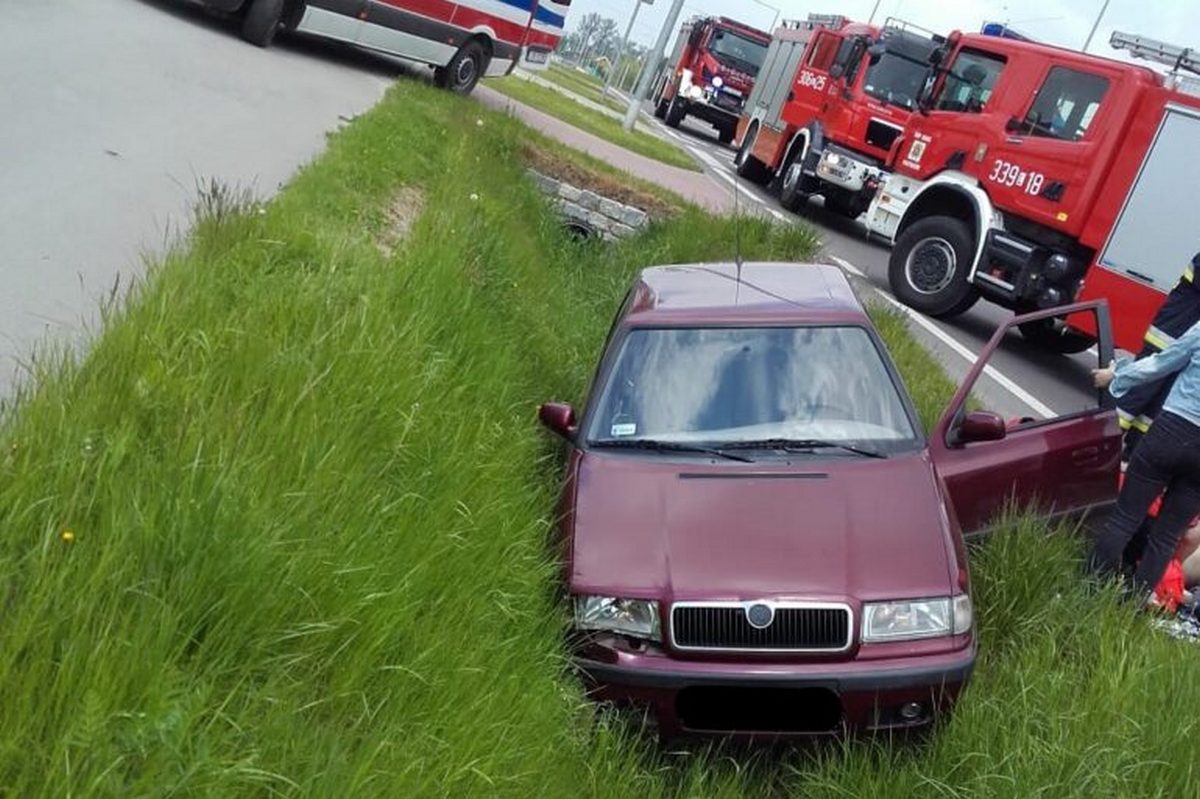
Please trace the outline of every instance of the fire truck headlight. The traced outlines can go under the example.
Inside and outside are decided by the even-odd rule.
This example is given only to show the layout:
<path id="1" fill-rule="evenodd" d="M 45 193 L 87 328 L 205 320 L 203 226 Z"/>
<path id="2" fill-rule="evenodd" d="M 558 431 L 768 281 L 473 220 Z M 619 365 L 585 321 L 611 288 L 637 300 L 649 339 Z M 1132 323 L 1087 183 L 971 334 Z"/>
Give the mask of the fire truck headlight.
<path id="1" fill-rule="evenodd" d="M 720 89 L 724 84 L 723 79 L 719 76 L 715 76 L 712 80 L 712 86 L 717 89 Z"/>

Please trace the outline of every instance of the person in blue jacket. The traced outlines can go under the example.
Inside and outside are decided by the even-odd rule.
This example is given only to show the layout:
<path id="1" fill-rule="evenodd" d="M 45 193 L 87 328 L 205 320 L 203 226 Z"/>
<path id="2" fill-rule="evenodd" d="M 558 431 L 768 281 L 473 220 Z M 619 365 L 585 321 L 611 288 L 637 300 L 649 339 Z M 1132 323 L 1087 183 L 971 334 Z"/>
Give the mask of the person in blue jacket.
<path id="1" fill-rule="evenodd" d="M 1153 425 L 1132 454 L 1114 514 L 1095 541 L 1090 559 L 1091 568 L 1102 575 L 1120 573 L 1123 552 L 1158 496 L 1163 495 L 1163 505 L 1149 532 L 1144 552 L 1134 572 L 1132 587 L 1139 597 L 1149 597 L 1162 576 L 1183 534 L 1200 509 L 1200 323 L 1195 324 L 1160 352 L 1140 360 L 1122 359 L 1109 367 L 1093 371 L 1096 387 L 1107 388 L 1118 400 L 1135 387 L 1175 376 L 1174 382 Z"/>

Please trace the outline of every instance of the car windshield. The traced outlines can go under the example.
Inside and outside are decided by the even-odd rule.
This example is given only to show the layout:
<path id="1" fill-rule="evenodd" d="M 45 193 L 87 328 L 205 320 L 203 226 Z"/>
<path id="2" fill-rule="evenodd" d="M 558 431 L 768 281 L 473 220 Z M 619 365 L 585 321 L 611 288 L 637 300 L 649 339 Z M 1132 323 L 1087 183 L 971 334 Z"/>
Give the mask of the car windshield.
<path id="1" fill-rule="evenodd" d="M 864 92 L 882 101 L 912 110 L 928 78 L 930 67 L 928 59 L 933 47 L 931 40 L 916 36 L 897 34 L 889 37 L 886 43 L 887 48 L 876 63 L 869 67 L 864 82 Z"/>
<path id="2" fill-rule="evenodd" d="M 910 450 L 918 441 L 914 426 L 881 353 L 866 330 L 856 326 L 636 329 L 626 334 L 588 422 L 587 438 L 591 444 L 639 441 L 699 445 L 715 448 L 764 441 L 764 449 L 775 449 L 782 442 L 822 442 L 822 452 L 836 452 L 829 445 L 848 444 L 884 454 Z"/>
<path id="3" fill-rule="evenodd" d="M 756 76 L 764 61 L 767 53 L 767 45 L 725 29 L 718 29 L 712 37 L 709 47 L 710 52 L 722 62 L 733 62 L 729 66 Z"/>

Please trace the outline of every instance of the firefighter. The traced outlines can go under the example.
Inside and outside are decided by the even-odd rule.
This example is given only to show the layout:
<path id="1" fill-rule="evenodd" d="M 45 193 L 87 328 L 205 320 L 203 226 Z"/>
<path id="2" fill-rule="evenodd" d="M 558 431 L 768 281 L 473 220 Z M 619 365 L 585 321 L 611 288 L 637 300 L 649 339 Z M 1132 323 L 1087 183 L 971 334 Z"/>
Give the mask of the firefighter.
<path id="1" fill-rule="evenodd" d="M 1162 507 L 1150 530 L 1145 549 L 1132 578 L 1135 594 L 1148 598 L 1163 575 L 1189 523 L 1200 511 L 1200 321 L 1151 356 L 1134 361 L 1128 359 L 1093 372 L 1097 388 L 1107 388 L 1119 400 L 1136 387 L 1173 380 L 1158 417 L 1138 444 L 1130 460 L 1114 514 L 1094 544 L 1090 564 L 1098 572 L 1118 572 L 1124 550 L 1145 519 L 1153 503 L 1162 495 Z"/>
<path id="2" fill-rule="evenodd" d="M 1200 265 L 1200 254 L 1197 254 L 1185 270 L 1177 286 L 1171 291 L 1145 335 L 1143 347 L 1137 356 L 1139 360 L 1158 353 L 1200 320 L 1200 286 L 1195 279 L 1195 273 Z M 1122 464 L 1122 471 L 1129 462 L 1135 449 L 1161 409 L 1174 381 L 1174 377 L 1135 387 L 1116 401 L 1120 427 L 1124 431 Z M 1153 522 L 1152 514 L 1145 521 L 1131 540 L 1124 553 L 1124 563 L 1131 571 L 1140 559 Z"/>

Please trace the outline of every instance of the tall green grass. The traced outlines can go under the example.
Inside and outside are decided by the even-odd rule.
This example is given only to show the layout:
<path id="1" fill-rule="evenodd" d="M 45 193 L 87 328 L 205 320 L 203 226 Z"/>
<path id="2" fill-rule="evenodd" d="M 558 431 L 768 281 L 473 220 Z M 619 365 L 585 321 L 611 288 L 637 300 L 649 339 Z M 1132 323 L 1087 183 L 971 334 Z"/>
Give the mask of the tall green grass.
<path id="1" fill-rule="evenodd" d="M 1185 796 L 1193 780 L 1197 652 L 1156 635 L 1104 596 L 1089 596 L 1078 583 L 1075 540 L 1018 520 L 976 554 L 974 565 L 983 650 L 978 677 L 950 723 L 924 748 L 855 743 L 814 753 L 790 750 L 665 752 L 586 702 L 562 658 L 562 615 L 544 545 L 558 480 L 558 449 L 533 423 L 541 399 L 581 400 L 612 313 L 635 270 L 645 264 L 713 259 L 728 253 L 732 224 L 690 211 L 634 240 L 612 247 L 570 242 L 523 174 L 516 157 L 524 132 L 514 121 L 422 86 L 402 84 L 375 110 L 332 138 L 328 152 L 264 209 L 238 207 L 218 192 L 187 246 L 166 258 L 123 310 L 108 312 L 103 333 L 81 365 L 54 358 L 0 423 L 0 792 L 4 796 L 874 796 Z M 803 259 L 816 249 L 810 232 L 749 221 L 742 231 L 748 258 Z M 385 256 L 377 244 L 393 216 L 386 210 L 401 186 L 421 187 L 427 204 L 406 239 Z M 899 324 L 883 328 L 907 377 L 934 368 Z"/>

